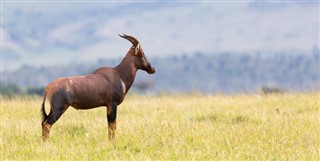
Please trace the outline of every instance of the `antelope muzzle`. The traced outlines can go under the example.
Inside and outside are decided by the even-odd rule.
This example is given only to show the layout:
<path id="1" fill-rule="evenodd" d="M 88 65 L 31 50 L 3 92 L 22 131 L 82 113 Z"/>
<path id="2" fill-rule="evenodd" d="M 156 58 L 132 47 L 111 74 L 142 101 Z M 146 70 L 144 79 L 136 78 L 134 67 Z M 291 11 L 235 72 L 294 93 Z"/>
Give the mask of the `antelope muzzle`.
<path id="1" fill-rule="evenodd" d="M 154 74 L 155 72 L 155 68 L 150 65 L 152 64 L 148 63 L 147 68 L 148 75 L 149 74 Z"/>

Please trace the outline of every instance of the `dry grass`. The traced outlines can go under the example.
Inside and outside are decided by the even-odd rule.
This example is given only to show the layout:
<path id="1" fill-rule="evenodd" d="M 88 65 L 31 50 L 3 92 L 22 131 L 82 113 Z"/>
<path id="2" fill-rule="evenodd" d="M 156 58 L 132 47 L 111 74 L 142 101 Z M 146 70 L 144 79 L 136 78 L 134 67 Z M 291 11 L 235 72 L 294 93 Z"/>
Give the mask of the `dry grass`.
<path id="1" fill-rule="evenodd" d="M 1 98 L 1 141 L 1 160 L 260 160 L 320 160 L 320 130 L 319 126 L 320 120 L 320 97 L 319 93 L 310 93 L 308 94 L 260 95 L 245 95 L 227 96 L 219 95 L 211 96 L 189 95 L 169 96 L 165 95 L 156 97 L 138 96 L 128 96 L 124 102 L 118 109 L 118 126 L 116 143 L 107 140 L 106 108 L 101 107 L 93 110 L 79 111 L 70 108 L 52 128 L 51 139 L 49 143 L 43 143 L 41 139 L 40 113 L 41 97 L 18 97 L 13 99 Z M 47 112 L 49 107 L 47 103 Z"/>

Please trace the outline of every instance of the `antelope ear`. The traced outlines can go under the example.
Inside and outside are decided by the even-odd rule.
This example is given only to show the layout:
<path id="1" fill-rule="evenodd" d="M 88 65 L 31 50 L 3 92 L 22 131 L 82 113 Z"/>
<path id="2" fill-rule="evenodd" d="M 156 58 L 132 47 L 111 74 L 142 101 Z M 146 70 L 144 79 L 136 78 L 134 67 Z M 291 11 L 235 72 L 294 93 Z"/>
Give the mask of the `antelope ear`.
<path id="1" fill-rule="evenodd" d="M 138 44 L 135 48 L 135 50 L 134 55 L 138 55 L 139 50 L 140 48 L 140 44 Z"/>

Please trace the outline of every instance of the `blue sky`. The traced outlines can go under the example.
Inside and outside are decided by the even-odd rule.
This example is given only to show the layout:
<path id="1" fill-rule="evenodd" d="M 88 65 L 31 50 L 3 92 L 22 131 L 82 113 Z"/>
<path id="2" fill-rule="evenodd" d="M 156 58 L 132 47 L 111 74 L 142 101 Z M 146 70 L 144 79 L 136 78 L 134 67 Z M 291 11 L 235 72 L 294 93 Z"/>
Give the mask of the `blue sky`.
<path id="1" fill-rule="evenodd" d="M 228 52 L 237 53 L 262 51 L 266 53 L 289 52 L 310 53 L 312 49 L 319 46 L 319 2 L 267 2 L 263 1 L 239 2 L 118 2 L 72 2 L 46 1 L 14 2 L 6 1 L 2 3 L 1 17 L 2 15 L 1 30 L 3 69 L 10 70 L 18 68 L 24 64 L 39 66 L 48 65 L 61 65 L 71 63 L 85 63 L 94 62 L 99 59 L 118 58 L 123 57 L 131 44 L 118 36 L 119 32 L 135 35 L 140 41 L 145 52 L 148 57 L 160 57 L 198 52 L 210 54 L 221 52 Z"/>

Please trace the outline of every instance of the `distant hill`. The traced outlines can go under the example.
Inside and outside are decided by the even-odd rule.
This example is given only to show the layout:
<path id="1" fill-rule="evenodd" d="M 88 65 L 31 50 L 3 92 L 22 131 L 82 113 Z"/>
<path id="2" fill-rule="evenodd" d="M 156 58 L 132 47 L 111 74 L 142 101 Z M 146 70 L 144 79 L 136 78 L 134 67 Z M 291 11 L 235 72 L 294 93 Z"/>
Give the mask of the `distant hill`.
<path id="1" fill-rule="evenodd" d="M 226 93 L 256 92 L 265 87 L 278 88 L 285 91 L 308 91 L 313 90 L 320 91 L 320 78 L 319 67 L 320 57 L 319 50 L 315 49 L 312 53 L 308 54 L 290 53 L 265 53 L 261 52 L 251 53 L 239 53 L 235 54 L 229 53 L 213 53 L 209 54 L 199 53 L 195 53 L 191 55 L 184 55 L 161 58 L 154 58 L 149 60 L 156 69 L 156 74 L 152 75 L 139 71 L 134 86 L 134 90 L 143 92 L 146 88 L 148 92 L 184 92 L 197 91 L 205 93 L 215 93 L 219 92 Z M 4 84 L 14 84 L 21 87 L 41 87 L 58 78 L 76 75 L 81 75 L 91 73 L 95 69 L 102 66 L 116 66 L 122 59 L 115 59 L 103 60 L 101 59 L 95 63 L 89 64 L 72 64 L 65 66 L 35 67 L 31 66 L 24 66 L 14 71 L 3 72 L 2 76 Z"/>

